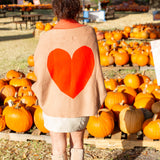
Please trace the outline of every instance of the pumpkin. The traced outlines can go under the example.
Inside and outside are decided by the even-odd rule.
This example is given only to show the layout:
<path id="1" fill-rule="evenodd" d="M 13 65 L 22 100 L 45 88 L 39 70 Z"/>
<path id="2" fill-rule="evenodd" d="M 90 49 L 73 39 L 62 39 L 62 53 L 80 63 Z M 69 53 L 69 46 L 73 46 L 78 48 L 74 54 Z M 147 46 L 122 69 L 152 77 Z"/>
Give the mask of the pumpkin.
<path id="1" fill-rule="evenodd" d="M 149 36 L 151 40 L 152 39 L 156 39 L 157 38 L 157 34 L 155 32 L 151 32 Z"/>
<path id="2" fill-rule="evenodd" d="M 145 97 L 151 98 L 155 100 L 154 96 L 151 94 L 144 91 L 139 93 L 138 93 L 136 97 L 135 96 L 135 101 L 136 101 L 142 98 L 147 98 Z"/>
<path id="3" fill-rule="evenodd" d="M 145 109 L 151 110 L 151 107 L 154 102 L 155 102 L 153 98 L 147 97 L 143 97 L 145 98 L 141 98 L 135 101 L 133 105 L 135 107 L 138 109 L 143 108 L 147 108 Z"/>
<path id="4" fill-rule="evenodd" d="M 0 89 L 5 85 L 7 85 L 7 82 L 2 79 L 0 79 Z"/>
<path id="5" fill-rule="evenodd" d="M 115 91 L 110 91 L 108 92 L 106 97 L 105 100 L 105 107 L 111 110 L 112 106 L 115 104 L 121 103 L 123 100 L 125 105 L 127 102 L 127 97 L 124 93 L 120 92 L 117 92 L 117 89 L 113 90 Z"/>
<path id="6" fill-rule="evenodd" d="M 44 121 L 42 111 L 43 110 L 39 107 L 37 107 L 34 112 L 34 122 L 36 126 L 40 131 L 44 133 L 48 133 L 49 132 L 44 126 Z"/>
<path id="7" fill-rule="evenodd" d="M 91 116 L 90 115 L 89 120 L 86 127 L 88 132 L 90 132 L 88 133 L 95 137 L 105 137 L 109 135 L 113 132 L 114 128 L 114 119 L 113 114 L 110 110 L 106 109 L 102 109 L 100 110 L 99 110 L 97 115 L 95 116 Z"/>
<path id="8" fill-rule="evenodd" d="M 150 82 L 141 84 L 138 89 L 139 92 L 143 92 L 143 91 L 148 93 L 152 93 L 157 87 L 156 83 L 155 85 L 151 80 Z"/>
<path id="9" fill-rule="evenodd" d="M 119 126 L 121 131 L 125 133 L 130 133 L 128 134 L 136 133 L 142 129 L 142 127 L 144 120 L 144 116 L 143 112 L 139 109 L 134 108 L 133 106 L 129 106 L 129 107 L 123 109 L 119 114 Z"/>
<path id="10" fill-rule="evenodd" d="M 155 114 L 160 114 L 160 101 L 156 101 L 158 102 L 153 103 L 151 107 L 152 112 Z"/>
<path id="11" fill-rule="evenodd" d="M 125 26 L 124 29 L 125 32 L 130 33 L 131 31 L 131 27 L 129 26 Z"/>
<path id="12" fill-rule="evenodd" d="M 45 26 L 41 21 L 37 21 L 36 24 L 36 29 L 43 30 L 44 30 Z"/>
<path id="13" fill-rule="evenodd" d="M 34 55 L 31 55 L 29 56 L 27 61 L 29 66 L 32 67 L 34 66 Z"/>
<path id="14" fill-rule="evenodd" d="M 50 23 L 46 23 L 45 26 L 44 30 L 47 31 L 52 29 L 53 27 Z"/>
<path id="15" fill-rule="evenodd" d="M 160 89 L 156 88 L 155 87 L 155 91 L 154 89 L 151 94 L 153 94 L 155 98 L 156 101 L 160 101 Z"/>
<path id="16" fill-rule="evenodd" d="M 110 31 L 106 31 L 104 35 L 106 40 L 111 39 L 113 36 L 112 32 Z"/>
<path id="17" fill-rule="evenodd" d="M 118 92 L 124 92 L 122 93 L 126 94 L 127 98 L 127 102 L 128 100 L 127 104 L 132 105 L 134 101 L 137 94 L 137 92 L 135 91 L 136 90 L 130 87 L 124 86 L 126 85 L 120 85 L 122 86 L 118 86 Z"/>
<path id="18" fill-rule="evenodd" d="M 4 130 L 6 126 L 5 117 L 2 115 L 0 115 L 0 132 Z"/>
<path id="19" fill-rule="evenodd" d="M 6 74 L 5 76 L 7 79 L 20 78 L 23 76 L 24 76 L 21 72 L 14 70 L 9 70 Z"/>
<path id="20" fill-rule="evenodd" d="M 111 109 L 113 112 L 115 116 L 115 121 L 118 121 L 119 119 L 119 113 L 125 108 L 130 106 L 126 104 L 125 105 L 123 99 L 122 102 L 117 104 L 114 104 Z"/>
<path id="21" fill-rule="evenodd" d="M 140 74 L 136 74 L 138 75 L 140 79 L 140 83 L 142 84 L 143 83 L 148 83 L 152 80 L 147 76 L 145 75 L 145 71 L 143 71 L 142 74 L 138 73 Z"/>
<path id="22" fill-rule="evenodd" d="M 31 90 L 31 86 L 27 86 L 25 87 L 21 86 L 18 91 L 18 96 L 20 97 L 25 96 L 34 95 L 34 93 L 32 89 Z"/>
<path id="23" fill-rule="evenodd" d="M 31 80 L 30 80 L 26 78 L 14 78 L 10 80 L 9 84 L 17 88 L 21 87 L 21 86 L 25 87 L 30 86 L 32 86 L 32 84 Z"/>
<path id="24" fill-rule="evenodd" d="M 134 74 L 127 74 L 124 78 L 124 84 L 128 87 L 132 87 L 130 88 L 137 89 L 140 85 L 140 80 L 138 76 Z"/>
<path id="25" fill-rule="evenodd" d="M 107 91 L 111 91 L 115 90 L 118 85 L 116 80 L 114 79 L 105 79 L 104 83 L 105 85 L 105 87 Z"/>
<path id="26" fill-rule="evenodd" d="M 119 31 L 115 31 L 117 32 L 114 32 L 113 36 L 116 41 L 117 39 L 117 41 L 122 39 L 123 36 L 121 32 Z"/>
<path id="27" fill-rule="evenodd" d="M 14 87 L 11 85 L 4 85 L 0 90 L 0 94 L 1 92 L 0 97 L 3 101 L 6 97 L 10 96 L 13 96 L 14 98 L 16 91 L 15 87 Z"/>
<path id="28" fill-rule="evenodd" d="M 145 120 L 142 127 L 143 129 L 143 131 L 144 135 L 151 139 L 160 139 L 160 119 L 152 118 L 148 118 L 150 119 Z"/>
<path id="29" fill-rule="evenodd" d="M 129 61 L 129 57 L 128 53 L 122 52 L 123 53 L 117 52 L 114 57 L 115 57 L 115 64 L 118 65 L 124 65 L 128 63 Z"/>
<path id="30" fill-rule="evenodd" d="M 36 104 L 37 98 L 35 96 L 31 94 L 31 95 L 22 96 L 20 99 L 21 102 L 27 106 L 31 106 Z"/>
<path id="31" fill-rule="evenodd" d="M 4 99 L 4 103 L 3 103 L 5 106 L 8 105 L 9 101 L 12 101 L 14 103 L 19 102 L 19 98 L 18 98 L 15 96 L 9 96 Z"/>
<path id="32" fill-rule="evenodd" d="M 104 54 L 100 54 L 100 62 L 101 66 L 108 66 L 114 64 L 115 61 L 113 56 L 108 54 L 107 52 L 104 56 Z"/>
<path id="33" fill-rule="evenodd" d="M 136 63 L 140 66 L 146 66 L 149 62 L 149 57 L 146 55 L 141 53 L 137 55 L 137 62 Z"/>
<path id="34" fill-rule="evenodd" d="M 32 117 L 30 112 L 28 111 L 22 106 L 16 104 L 16 105 L 12 106 L 14 107 L 9 107 L 5 113 L 6 114 L 4 114 L 7 127 L 12 130 L 16 132 L 25 132 L 27 131 L 32 127 L 33 121 Z"/>
<path id="35" fill-rule="evenodd" d="M 26 78 L 30 80 L 31 80 L 32 84 L 33 83 L 37 81 L 37 78 L 34 72 L 35 71 L 31 71 L 27 73 Z"/>

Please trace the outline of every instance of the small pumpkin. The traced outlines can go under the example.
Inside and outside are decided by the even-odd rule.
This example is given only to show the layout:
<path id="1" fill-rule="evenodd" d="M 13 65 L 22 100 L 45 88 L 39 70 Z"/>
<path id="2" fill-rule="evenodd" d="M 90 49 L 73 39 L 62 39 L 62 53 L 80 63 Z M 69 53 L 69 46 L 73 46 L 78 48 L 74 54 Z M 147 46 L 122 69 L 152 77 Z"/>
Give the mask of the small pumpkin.
<path id="1" fill-rule="evenodd" d="M 111 110 L 112 106 L 115 104 L 121 103 L 123 100 L 125 105 L 126 103 L 127 105 L 128 100 L 127 102 L 127 98 L 126 94 L 125 94 L 121 92 L 117 92 L 117 89 L 113 90 L 115 91 L 110 91 L 108 92 L 106 97 L 105 100 L 105 107 Z"/>
<path id="2" fill-rule="evenodd" d="M 27 61 L 29 66 L 32 67 L 34 66 L 34 55 L 31 55 L 29 56 Z"/>
<path id="3" fill-rule="evenodd" d="M 124 84 L 128 87 L 132 87 L 130 88 L 137 89 L 140 85 L 140 80 L 138 76 L 134 74 L 127 74 L 124 79 Z"/>

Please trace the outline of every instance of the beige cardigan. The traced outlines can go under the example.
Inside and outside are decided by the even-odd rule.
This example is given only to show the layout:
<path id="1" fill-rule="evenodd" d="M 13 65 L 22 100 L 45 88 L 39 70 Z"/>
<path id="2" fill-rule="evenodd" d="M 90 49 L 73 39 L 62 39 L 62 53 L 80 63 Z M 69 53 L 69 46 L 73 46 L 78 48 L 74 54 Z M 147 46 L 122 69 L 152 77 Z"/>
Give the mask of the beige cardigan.
<path id="1" fill-rule="evenodd" d="M 37 77 L 37 81 L 33 84 L 32 88 L 36 95 L 39 101 L 39 104 L 47 115 L 55 117 L 65 117 L 70 118 L 84 116 L 90 116 L 95 115 L 97 111 L 104 101 L 106 94 L 106 90 L 104 84 L 103 74 L 101 68 L 99 60 L 99 52 L 95 32 L 93 28 L 89 26 L 81 26 L 81 27 L 70 29 L 53 29 L 42 34 L 41 36 L 34 55 L 34 71 Z"/>

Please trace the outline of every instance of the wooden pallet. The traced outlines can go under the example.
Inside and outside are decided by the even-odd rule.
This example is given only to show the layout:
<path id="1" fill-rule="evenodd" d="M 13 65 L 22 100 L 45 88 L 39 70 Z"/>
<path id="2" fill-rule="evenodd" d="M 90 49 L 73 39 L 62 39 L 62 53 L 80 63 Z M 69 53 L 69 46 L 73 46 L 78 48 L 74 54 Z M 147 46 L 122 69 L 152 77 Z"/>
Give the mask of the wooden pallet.
<path id="1" fill-rule="evenodd" d="M 118 129 L 116 128 L 110 136 L 103 138 L 96 138 L 90 135 L 87 130 L 85 130 L 84 139 L 84 144 L 88 144 L 93 145 L 98 148 L 108 148 L 113 149 L 117 148 L 126 149 L 132 149 L 136 146 L 141 147 L 152 147 L 160 151 L 160 140 L 152 140 L 143 135 L 141 131 L 140 134 L 132 134 L 128 135 L 123 133 Z M 14 132 L 9 129 L 7 129 L 1 132 L 0 133 L 0 138 L 7 139 L 13 141 L 26 141 L 33 140 L 44 141 L 47 143 L 51 143 L 51 139 L 49 135 L 49 133 L 45 134 L 41 133 L 38 129 L 34 129 L 34 130 L 31 134 L 27 133 L 18 133 Z M 68 136 L 67 140 L 69 143 L 69 133 Z"/>
<path id="2" fill-rule="evenodd" d="M 127 65 L 121 65 L 123 66 L 117 65 L 103 66 L 102 67 L 102 71 L 104 71 L 104 72 L 108 70 L 118 71 L 123 70 L 127 70 L 127 69 L 139 71 L 140 70 L 144 71 L 142 70 L 154 70 L 154 66 L 148 66 L 150 65 L 142 66 L 135 65 L 129 64 L 125 64 Z"/>

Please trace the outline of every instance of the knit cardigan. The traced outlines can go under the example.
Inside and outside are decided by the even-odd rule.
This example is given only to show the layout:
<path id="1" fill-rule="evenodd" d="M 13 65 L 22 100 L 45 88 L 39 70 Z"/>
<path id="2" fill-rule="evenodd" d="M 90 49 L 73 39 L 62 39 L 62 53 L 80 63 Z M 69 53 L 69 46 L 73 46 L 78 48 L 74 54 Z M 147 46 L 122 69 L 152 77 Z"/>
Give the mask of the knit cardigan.
<path id="1" fill-rule="evenodd" d="M 42 109 L 47 115 L 55 117 L 64 117 L 71 118 L 85 116 L 91 116 L 95 115 L 100 107 L 103 103 L 106 96 L 106 90 L 104 84 L 104 80 L 103 75 L 100 64 L 99 57 L 99 51 L 95 32 L 93 28 L 89 26 L 85 25 L 80 27 L 69 29 L 53 29 L 46 32 L 41 35 L 36 50 L 34 54 L 34 71 L 37 78 L 37 81 L 32 85 L 32 89 L 36 95 L 38 99 L 39 104 Z"/>

